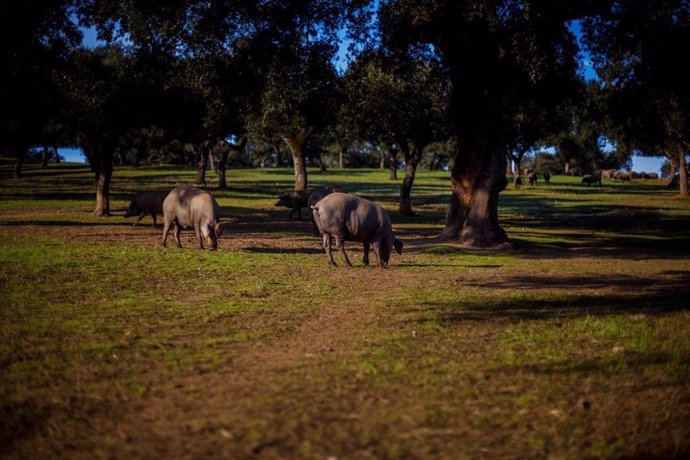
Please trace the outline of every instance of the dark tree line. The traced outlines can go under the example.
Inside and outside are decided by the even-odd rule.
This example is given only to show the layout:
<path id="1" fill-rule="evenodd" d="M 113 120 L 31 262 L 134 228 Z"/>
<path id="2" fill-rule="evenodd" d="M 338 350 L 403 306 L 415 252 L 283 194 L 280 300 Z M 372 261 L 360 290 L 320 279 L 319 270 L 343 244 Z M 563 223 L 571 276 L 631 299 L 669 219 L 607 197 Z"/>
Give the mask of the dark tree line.
<path id="1" fill-rule="evenodd" d="M 171 145 L 191 154 L 199 168 L 197 183 L 205 184 L 208 161 L 225 187 L 227 159 L 243 149 L 249 140 L 277 156 L 278 163 L 288 151 L 295 171 L 295 190 L 308 188 L 306 157 L 321 163 L 321 151 L 335 150 L 340 158 L 363 147 L 380 152 L 395 173 L 401 156 L 406 168 L 400 191 L 400 213 L 412 214 L 411 194 L 417 166 L 429 156 L 452 157 L 451 194 L 443 235 L 477 246 L 493 246 L 509 241 L 498 220 L 498 196 L 506 186 L 506 157 L 518 165 L 525 154 L 543 145 L 554 145 L 565 166 L 575 162 L 595 169 L 624 163 L 631 153 L 669 156 L 679 168 L 681 193 L 687 194 L 686 167 L 690 97 L 677 63 L 689 51 L 676 45 L 688 41 L 690 8 L 685 1 L 504 0 L 500 1 L 383 0 L 235 2 L 201 1 L 153 3 L 143 0 L 44 0 L 33 2 L 0 1 L 0 57 L 10 71 L 1 73 L 0 153 L 17 157 L 18 175 L 26 152 L 32 146 L 72 145 L 83 148 L 98 184 L 95 214 L 109 215 L 109 188 L 115 159 L 140 162 Z M 600 79 L 587 85 L 577 69 L 581 42 L 592 55 Z M 333 64 L 344 35 L 353 43 L 351 61 L 342 74 Z M 94 26 L 105 46 L 90 49 L 82 47 L 80 27 Z M 573 32 L 574 20 L 584 25 L 580 42 Z M 601 149 L 605 139 L 618 148 L 612 154 Z M 225 140 L 229 134 L 239 135 L 235 144 Z"/>

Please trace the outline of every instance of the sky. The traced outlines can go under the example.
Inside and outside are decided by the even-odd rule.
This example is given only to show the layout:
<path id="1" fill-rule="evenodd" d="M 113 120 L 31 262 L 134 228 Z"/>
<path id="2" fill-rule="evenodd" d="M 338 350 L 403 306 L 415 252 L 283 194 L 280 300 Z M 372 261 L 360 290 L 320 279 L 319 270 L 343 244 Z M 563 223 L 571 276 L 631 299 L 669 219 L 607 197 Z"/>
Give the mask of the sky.
<path id="1" fill-rule="evenodd" d="M 637 156 L 633 156 L 633 170 L 639 172 L 655 172 L 660 173 L 660 168 L 664 158 L 648 158 Z M 59 148 L 58 151 L 64 157 L 66 161 L 71 162 L 86 163 L 86 160 L 81 149 L 73 148 Z"/>

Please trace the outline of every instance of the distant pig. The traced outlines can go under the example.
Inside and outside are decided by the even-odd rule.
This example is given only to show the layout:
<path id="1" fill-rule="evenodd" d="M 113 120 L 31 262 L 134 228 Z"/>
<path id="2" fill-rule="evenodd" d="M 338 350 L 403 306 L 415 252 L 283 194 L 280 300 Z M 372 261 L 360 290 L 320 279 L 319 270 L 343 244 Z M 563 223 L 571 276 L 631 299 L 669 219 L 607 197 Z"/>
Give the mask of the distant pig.
<path id="1" fill-rule="evenodd" d="M 288 218 L 292 219 L 296 211 L 299 220 L 301 217 L 301 208 L 304 208 L 308 206 L 308 199 L 311 191 L 307 190 L 301 190 L 299 191 L 290 191 L 281 193 L 278 200 L 274 206 L 279 207 L 277 206 L 287 207 L 292 209 Z"/>
<path id="2" fill-rule="evenodd" d="M 323 237 L 323 244 L 329 263 L 336 266 L 331 251 L 332 238 L 335 238 L 337 246 L 345 263 L 351 267 L 351 263 L 346 253 L 344 244 L 346 240 L 359 242 L 363 243 L 364 251 L 363 264 L 369 265 L 369 246 L 373 243 L 378 266 L 383 268 L 387 267 L 391 252 L 395 248 L 398 253 L 402 254 L 403 243 L 393 235 L 391 221 L 387 212 L 371 201 L 344 193 L 332 193 L 320 200 L 313 208 L 313 216 L 319 230 Z"/>
<path id="3" fill-rule="evenodd" d="M 193 227 L 199 242 L 200 248 L 204 250 L 204 240 L 211 239 L 210 250 L 217 250 L 217 238 L 221 236 L 220 215 L 219 207 L 214 197 L 209 193 L 200 189 L 188 186 L 179 186 L 172 190 L 165 199 L 163 205 L 164 222 L 163 237 L 163 246 L 165 246 L 168 234 L 173 225 L 175 229 L 175 237 L 178 247 L 182 247 L 180 240 L 180 234 L 182 227 Z"/>
<path id="4" fill-rule="evenodd" d="M 152 217 L 154 227 L 156 224 L 156 217 L 163 214 L 163 203 L 169 192 L 143 192 L 134 198 L 130 203 L 124 215 L 125 219 L 132 216 L 138 216 L 137 220 L 134 224 L 135 227 L 145 216 L 150 214 Z"/>
<path id="5" fill-rule="evenodd" d="M 580 182 L 589 185 L 598 183 L 601 188 L 602 184 L 602 178 L 600 174 L 596 173 L 592 175 L 585 175 Z"/>

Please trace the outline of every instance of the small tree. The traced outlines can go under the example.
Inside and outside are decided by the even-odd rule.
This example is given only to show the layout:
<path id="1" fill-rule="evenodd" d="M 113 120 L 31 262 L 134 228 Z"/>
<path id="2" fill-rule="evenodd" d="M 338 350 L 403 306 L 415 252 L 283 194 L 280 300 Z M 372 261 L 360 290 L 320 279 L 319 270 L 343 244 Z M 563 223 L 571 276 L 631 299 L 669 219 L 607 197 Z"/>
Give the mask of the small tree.
<path id="1" fill-rule="evenodd" d="M 345 103 L 341 106 L 340 119 L 342 125 L 348 126 L 353 136 L 377 142 L 388 155 L 391 179 L 397 179 L 397 151 L 402 152 L 405 163 L 405 175 L 400 191 L 400 213 L 413 215 L 410 196 L 417 168 L 422 158 L 425 147 L 433 141 L 447 136 L 447 81 L 438 64 L 421 50 L 415 50 L 390 54 L 383 49 L 363 54 L 353 63 L 345 76 Z"/>

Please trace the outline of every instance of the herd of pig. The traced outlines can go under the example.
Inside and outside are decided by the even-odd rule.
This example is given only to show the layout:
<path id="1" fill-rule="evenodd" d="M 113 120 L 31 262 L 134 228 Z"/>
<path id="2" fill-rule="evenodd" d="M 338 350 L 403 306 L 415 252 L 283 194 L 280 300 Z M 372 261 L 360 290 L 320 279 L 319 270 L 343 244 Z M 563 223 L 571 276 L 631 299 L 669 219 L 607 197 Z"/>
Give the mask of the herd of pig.
<path id="1" fill-rule="evenodd" d="M 321 234 L 323 238 L 323 246 L 330 264 L 335 266 L 331 248 L 334 240 L 345 264 L 352 265 L 345 251 L 345 241 L 354 241 L 364 244 L 363 264 L 369 265 L 369 252 L 372 245 L 377 259 L 377 265 L 383 268 L 387 267 L 393 248 L 401 255 L 403 243 L 394 236 L 391 221 L 387 212 L 378 205 L 368 200 L 332 189 L 320 189 L 311 191 L 282 192 L 276 205 L 291 208 L 290 219 L 296 214 L 301 219 L 301 208 L 308 207 L 311 211 L 315 234 Z M 135 226 L 147 215 L 151 215 L 155 227 L 157 215 L 163 215 L 164 219 L 162 240 L 165 247 L 169 232 L 173 229 L 177 246 L 181 247 L 180 235 L 182 228 L 193 228 L 199 243 L 200 248 L 204 250 L 204 243 L 210 241 L 210 250 L 216 250 L 222 232 L 220 222 L 220 209 L 215 198 L 207 191 L 189 186 L 178 186 L 170 192 L 145 192 L 140 194 L 131 201 L 124 217 L 138 216 Z"/>

